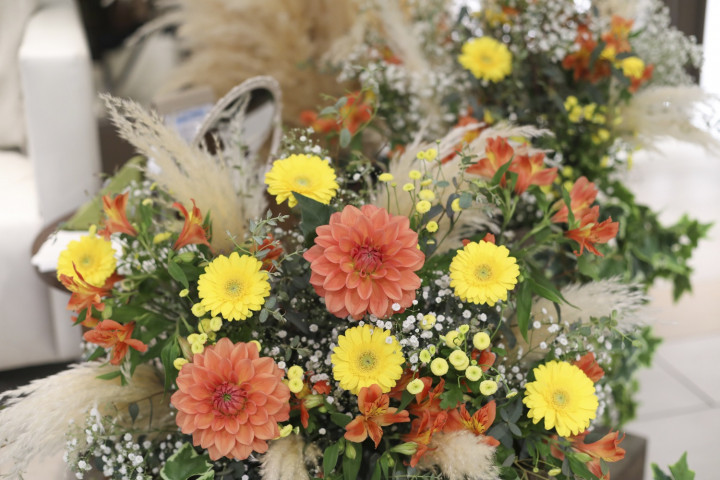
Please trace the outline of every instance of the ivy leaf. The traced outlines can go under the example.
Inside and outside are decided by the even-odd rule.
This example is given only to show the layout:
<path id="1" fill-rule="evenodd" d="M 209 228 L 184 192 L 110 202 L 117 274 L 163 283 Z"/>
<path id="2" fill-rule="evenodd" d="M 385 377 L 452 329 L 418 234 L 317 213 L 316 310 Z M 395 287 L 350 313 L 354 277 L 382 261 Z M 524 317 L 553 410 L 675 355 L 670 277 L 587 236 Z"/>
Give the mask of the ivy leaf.
<path id="1" fill-rule="evenodd" d="M 672 474 L 674 480 L 694 480 L 695 476 L 695 472 L 689 469 L 687 462 L 687 451 L 682 456 L 679 461 L 674 464 L 669 466 L 670 471 Z"/>
<path id="2" fill-rule="evenodd" d="M 213 479 L 214 475 L 212 465 L 206 456 L 197 454 L 191 444 L 185 443 L 176 453 L 170 456 L 160 471 L 160 475 L 163 480 L 188 480 L 193 477 L 200 475 L 202 479 L 207 480 Z"/>
<path id="3" fill-rule="evenodd" d="M 301 194 L 294 192 L 293 193 L 300 207 L 302 219 L 300 225 L 306 244 L 310 244 L 314 239 L 316 235 L 316 228 L 322 225 L 326 225 L 329 221 L 330 217 L 332 213 L 332 209 L 329 205 L 325 205 Z"/>

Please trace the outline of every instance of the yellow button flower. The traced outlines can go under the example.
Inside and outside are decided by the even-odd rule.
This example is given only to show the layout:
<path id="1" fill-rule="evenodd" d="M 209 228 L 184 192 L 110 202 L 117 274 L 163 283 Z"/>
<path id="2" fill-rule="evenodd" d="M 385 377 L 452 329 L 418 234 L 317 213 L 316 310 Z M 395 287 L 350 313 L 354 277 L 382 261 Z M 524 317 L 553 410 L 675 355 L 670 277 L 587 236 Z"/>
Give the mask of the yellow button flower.
<path id="1" fill-rule="evenodd" d="M 418 380 L 417 378 L 408 383 L 408 384 L 406 388 L 408 392 L 414 395 L 416 395 L 423 391 L 424 387 L 424 383 L 419 379 Z"/>
<path id="2" fill-rule="evenodd" d="M 431 363 L 431 370 L 433 374 L 437 376 L 441 376 L 445 375 L 448 371 L 449 367 L 448 363 L 445 359 L 441 358 L 435 358 Z"/>
<path id="3" fill-rule="evenodd" d="M 480 350 L 484 350 L 490 346 L 491 340 L 489 335 L 485 332 L 477 332 L 473 337 L 473 344 L 476 349 Z"/>
<path id="4" fill-rule="evenodd" d="M 416 203 L 416 210 L 421 214 L 427 213 L 431 208 L 432 206 L 430 202 L 425 200 L 422 200 Z"/>
<path id="5" fill-rule="evenodd" d="M 393 180 L 394 178 L 394 176 L 392 174 L 388 173 L 383 173 L 379 175 L 378 180 L 382 182 L 389 182 Z"/>

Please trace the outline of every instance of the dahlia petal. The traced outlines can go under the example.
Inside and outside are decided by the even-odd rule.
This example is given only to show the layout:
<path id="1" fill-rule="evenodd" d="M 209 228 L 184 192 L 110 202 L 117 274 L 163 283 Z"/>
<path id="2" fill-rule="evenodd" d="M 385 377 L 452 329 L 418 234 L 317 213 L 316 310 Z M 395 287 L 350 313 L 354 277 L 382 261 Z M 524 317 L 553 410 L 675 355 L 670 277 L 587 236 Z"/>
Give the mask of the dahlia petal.
<path id="1" fill-rule="evenodd" d="M 343 272 L 336 270 L 326 277 L 323 283 L 323 288 L 327 291 L 337 291 L 345 288 L 348 275 Z"/>
<path id="2" fill-rule="evenodd" d="M 372 280 L 368 277 L 361 277 L 360 282 L 357 288 L 357 293 L 363 300 L 368 300 L 372 294 L 373 290 L 373 284 Z"/>
<path id="3" fill-rule="evenodd" d="M 194 441 L 199 431 L 198 437 L 199 443 L 202 448 L 210 448 L 214 443 L 215 435 L 213 431 L 209 429 L 204 429 L 206 430 L 202 430 L 196 431 L 194 435 L 193 433 L 193 437 Z"/>
<path id="4" fill-rule="evenodd" d="M 253 425 L 254 436 L 259 439 L 266 440 L 274 439 L 275 433 L 273 426 L 277 425 L 273 422 L 266 421 L 258 425 Z"/>
<path id="5" fill-rule="evenodd" d="M 353 271 L 353 272 L 346 276 L 346 287 L 349 289 L 356 289 L 360 283 L 361 281 L 361 277 L 359 273 L 355 271 Z"/>
<path id="6" fill-rule="evenodd" d="M 345 308 L 344 302 L 345 292 L 341 290 L 342 291 L 336 292 L 327 292 L 325 298 L 326 302 L 326 306 L 329 312 L 337 315 L 336 311 L 337 312 L 344 310 Z"/>
<path id="7" fill-rule="evenodd" d="M 253 451 L 260 453 L 266 453 L 268 449 L 268 444 L 264 440 L 256 439 L 258 438 L 254 439 L 251 447 Z"/>
<path id="8" fill-rule="evenodd" d="M 248 358 L 244 358 L 237 361 L 234 365 L 234 370 L 238 375 L 238 383 L 243 383 L 250 380 L 255 376 L 255 372 L 253 364 L 253 361 Z"/>
<path id="9" fill-rule="evenodd" d="M 215 431 L 226 430 L 226 418 L 229 418 L 225 416 L 217 415 L 218 416 L 213 415 L 213 419 L 210 426 L 211 430 Z"/>
<path id="10" fill-rule="evenodd" d="M 253 365 L 256 375 L 262 375 L 264 374 L 277 376 L 276 371 L 275 362 L 269 357 L 258 358 L 253 361 Z M 281 379 L 283 374 L 280 374 L 279 380 Z"/>
<path id="11" fill-rule="evenodd" d="M 260 374 L 253 377 L 251 382 L 250 391 L 254 392 L 259 391 L 267 395 L 271 394 L 279 380 L 278 378 L 271 374 Z"/>
<path id="12" fill-rule="evenodd" d="M 377 282 L 382 288 L 382 289 L 389 298 L 393 300 L 399 300 L 402 298 L 403 292 L 401 288 L 397 283 L 388 281 L 381 281 Z"/>
<path id="13" fill-rule="evenodd" d="M 241 444 L 236 442 L 235 446 L 231 453 L 233 457 L 238 460 L 244 460 L 248 458 L 253 451 L 250 446 Z"/>
<path id="14" fill-rule="evenodd" d="M 235 435 L 238 431 L 240 427 L 240 423 L 237 418 L 236 416 L 228 416 L 225 420 L 225 430 L 229 433 L 233 435 Z"/>
<path id="15" fill-rule="evenodd" d="M 354 318 L 358 318 L 365 314 L 368 308 L 369 300 L 362 298 L 357 290 L 353 290 L 347 289 L 345 295 L 345 307 L 348 311 Z"/>
<path id="16" fill-rule="evenodd" d="M 325 258 L 331 262 L 336 264 L 341 262 L 347 260 L 347 253 L 343 252 L 337 245 L 333 245 L 327 248 L 326 248 L 323 254 Z"/>
<path id="17" fill-rule="evenodd" d="M 227 456 L 234 447 L 235 445 L 235 436 L 231 435 L 224 431 L 215 432 L 214 443 L 215 446 L 221 457 Z"/>
<path id="18" fill-rule="evenodd" d="M 245 445 L 250 445 L 254 437 L 254 432 L 253 428 L 250 424 L 244 423 L 246 424 L 240 424 L 238 430 L 234 435 L 236 442 Z"/>
<path id="19" fill-rule="evenodd" d="M 255 427 L 261 425 L 268 423 L 268 412 L 264 409 L 260 409 L 253 415 L 249 416 L 249 423 Z"/>
<path id="20" fill-rule="evenodd" d="M 257 406 L 260 407 L 264 406 L 267 402 L 268 397 L 265 393 L 257 391 L 258 392 L 251 392 L 248 396 L 248 401 L 253 403 Z"/>
<path id="21" fill-rule="evenodd" d="M 212 413 L 206 413 L 204 414 L 196 414 L 194 417 L 194 424 L 196 428 L 201 429 L 206 429 L 210 427 L 215 419 L 215 415 Z"/>

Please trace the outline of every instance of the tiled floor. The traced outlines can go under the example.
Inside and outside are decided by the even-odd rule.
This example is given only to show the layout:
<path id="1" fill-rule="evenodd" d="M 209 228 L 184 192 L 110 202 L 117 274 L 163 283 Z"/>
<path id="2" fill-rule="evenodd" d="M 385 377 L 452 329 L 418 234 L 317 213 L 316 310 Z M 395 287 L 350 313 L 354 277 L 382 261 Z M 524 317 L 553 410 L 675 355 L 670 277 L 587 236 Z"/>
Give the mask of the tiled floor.
<path id="1" fill-rule="evenodd" d="M 695 271 L 693 278 L 694 292 L 673 305 L 670 284 L 659 284 L 651 292 L 653 299 L 647 315 L 654 323 L 656 333 L 665 339 L 658 351 L 653 368 L 640 372 L 640 405 L 637 419 L 626 426 L 626 430 L 649 439 L 645 480 L 651 479 L 649 463 L 657 463 L 663 467 L 673 463 L 687 450 L 689 466 L 696 472 L 696 480 L 720 478 L 720 451 L 716 439 L 720 421 L 720 338 L 720 169 L 720 159 L 709 155 L 697 147 L 670 142 L 662 147 L 663 154 L 642 155 L 628 176 L 640 201 L 663 211 L 662 219 L 670 222 L 686 212 L 701 220 L 716 222 L 709 239 L 701 243 L 692 261 Z"/>

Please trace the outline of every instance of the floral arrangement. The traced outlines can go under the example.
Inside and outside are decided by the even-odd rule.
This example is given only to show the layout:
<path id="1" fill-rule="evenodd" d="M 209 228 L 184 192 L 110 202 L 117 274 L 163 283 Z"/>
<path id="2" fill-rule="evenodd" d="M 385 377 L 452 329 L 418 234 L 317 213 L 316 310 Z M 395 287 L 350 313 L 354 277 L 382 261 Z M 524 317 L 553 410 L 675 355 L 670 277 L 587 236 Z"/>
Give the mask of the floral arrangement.
<path id="1" fill-rule="evenodd" d="M 510 0 L 490 3 L 481 12 L 451 17 L 441 2 L 381 2 L 351 34 L 360 40 L 341 66 L 341 80 L 356 80 L 360 88 L 321 110 L 302 113 L 306 128 L 286 130 L 281 148 L 269 160 L 248 158 L 240 142 L 224 142 L 223 149 L 187 146 L 156 117 L 132 102 L 105 98 L 120 133 L 159 168 L 145 168 L 145 179 L 102 199 L 104 219 L 60 255 L 57 277 L 72 294 L 68 307 L 85 330 L 86 363 L 11 393 L 0 413 L 0 442 L 19 473 L 25 460 L 64 436 L 67 463 L 80 479 L 94 469 L 111 479 L 347 478 L 608 479 L 610 464 L 625 457 L 620 426 L 633 415 L 633 373 L 650 360 L 658 341 L 641 321 L 645 289 L 658 275 L 674 278 L 678 294 L 689 288 L 687 259 L 707 227 L 687 219 L 669 230 L 657 223 L 653 212 L 637 204 L 617 176 L 633 148 L 621 130 L 630 104 L 653 82 L 653 68 L 632 44 L 652 29 L 634 32 L 632 22 L 558 0 L 547 4 Z M 649 246 L 634 222 L 641 220 L 663 234 L 666 241 Z M 41 408 L 47 411 L 41 428 L 28 420 Z M 47 408 L 47 395 L 69 399 Z M 675 267 L 660 266 L 671 251 Z"/>

